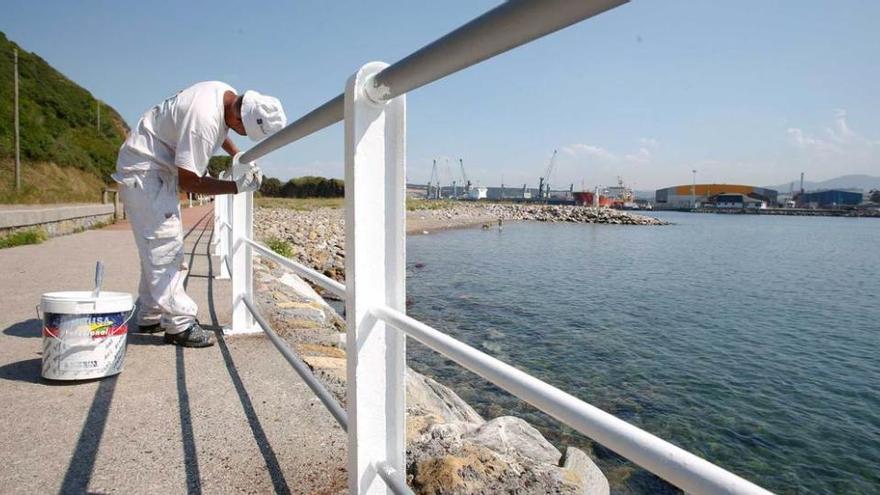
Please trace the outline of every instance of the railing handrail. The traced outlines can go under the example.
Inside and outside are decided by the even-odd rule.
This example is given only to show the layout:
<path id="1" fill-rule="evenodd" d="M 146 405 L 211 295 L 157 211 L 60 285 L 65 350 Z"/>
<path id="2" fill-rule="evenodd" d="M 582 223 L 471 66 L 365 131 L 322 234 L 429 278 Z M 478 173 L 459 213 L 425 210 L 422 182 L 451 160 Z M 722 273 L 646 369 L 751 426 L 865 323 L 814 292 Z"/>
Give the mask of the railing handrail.
<path id="1" fill-rule="evenodd" d="M 519 46 L 628 2 L 629 0 L 512 0 L 502 4 L 391 65 L 376 75 L 372 85 L 367 89 L 371 98 L 386 101 Z M 241 154 L 240 161 L 246 163 L 260 159 L 268 153 L 341 121 L 344 113 L 344 99 L 341 93 Z"/>

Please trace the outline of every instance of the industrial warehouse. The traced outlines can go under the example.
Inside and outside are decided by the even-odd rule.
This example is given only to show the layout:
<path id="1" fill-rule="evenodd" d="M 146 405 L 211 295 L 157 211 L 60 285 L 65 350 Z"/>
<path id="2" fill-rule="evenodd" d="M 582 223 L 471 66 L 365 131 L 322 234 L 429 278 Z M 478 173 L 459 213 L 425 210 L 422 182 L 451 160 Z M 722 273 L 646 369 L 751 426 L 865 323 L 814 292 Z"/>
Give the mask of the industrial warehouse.
<path id="1" fill-rule="evenodd" d="M 725 184 L 689 184 L 670 187 L 656 190 L 655 197 L 655 209 L 688 209 L 708 207 L 727 208 L 765 208 L 769 206 L 776 206 L 778 199 L 778 191 L 770 189 L 747 185 Z"/>
<path id="2" fill-rule="evenodd" d="M 860 205 L 865 199 L 864 194 L 860 191 L 840 189 L 827 189 L 802 193 L 794 198 L 793 201 L 805 208 L 829 208 L 854 207 Z"/>

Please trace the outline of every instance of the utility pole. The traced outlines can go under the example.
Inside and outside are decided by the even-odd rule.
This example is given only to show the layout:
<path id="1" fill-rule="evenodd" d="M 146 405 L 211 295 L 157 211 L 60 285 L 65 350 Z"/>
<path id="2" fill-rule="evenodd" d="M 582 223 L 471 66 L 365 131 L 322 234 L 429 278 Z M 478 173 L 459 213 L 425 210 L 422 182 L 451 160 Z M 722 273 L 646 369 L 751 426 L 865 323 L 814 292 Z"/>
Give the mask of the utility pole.
<path id="1" fill-rule="evenodd" d="M 697 171 L 695 169 L 693 170 L 692 171 L 693 175 L 692 190 L 692 208 L 695 209 L 696 207 L 695 195 L 696 181 L 696 175 Z"/>
<path id="2" fill-rule="evenodd" d="M 17 49 L 14 49 L 14 119 L 15 163 L 15 182 L 16 192 L 20 191 L 21 185 L 20 143 L 20 139 L 19 128 L 20 124 L 19 119 L 19 92 L 18 69 L 18 54 Z"/>

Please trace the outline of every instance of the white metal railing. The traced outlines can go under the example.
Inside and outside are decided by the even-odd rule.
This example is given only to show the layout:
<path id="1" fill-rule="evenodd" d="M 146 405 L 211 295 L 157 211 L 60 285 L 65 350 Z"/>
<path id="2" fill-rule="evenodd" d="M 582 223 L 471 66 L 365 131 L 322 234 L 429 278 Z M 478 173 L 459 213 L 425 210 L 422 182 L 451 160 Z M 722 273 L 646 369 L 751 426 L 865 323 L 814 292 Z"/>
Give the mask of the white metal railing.
<path id="1" fill-rule="evenodd" d="M 368 63 L 350 77 L 342 93 L 235 158 L 234 164 L 252 161 L 337 122 L 345 121 L 345 285 L 275 253 L 253 239 L 253 193 L 216 197 L 214 253 L 222 258 L 220 278 L 231 277 L 233 314 L 230 333 L 263 331 L 347 432 L 349 491 L 353 493 L 406 493 L 405 474 L 405 339 L 409 336 L 689 493 L 770 493 L 760 487 L 418 321 L 405 314 L 405 93 L 503 52 L 617 6 L 628 0 L 520 0 L 507 2 L 394 64 Z M 276 335 L 254 305 L 252 258 L 255 250 L 346 300 L 347 406 L 344 411 L 285 342 Z"/>

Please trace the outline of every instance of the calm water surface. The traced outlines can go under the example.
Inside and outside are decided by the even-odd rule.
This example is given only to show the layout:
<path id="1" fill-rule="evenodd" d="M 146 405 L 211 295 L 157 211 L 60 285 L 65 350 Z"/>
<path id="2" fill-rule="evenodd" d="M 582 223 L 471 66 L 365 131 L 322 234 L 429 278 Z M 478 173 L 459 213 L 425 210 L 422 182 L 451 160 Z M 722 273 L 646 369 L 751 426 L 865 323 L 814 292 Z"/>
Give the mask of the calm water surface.
<path id="1" fill-rule="evenodd" d="M 779 493 L 880 493 L 880 221 L 874 219 L 775 217 L 673 213 L 656 214 L 676 224 L 664 227 L 522 223 L 505 225 L 503 231 L 466 229 L 408 238 L 408 293 L 412 300 L 410 314 L 603 409 Z M 573 444 L 592 449 L 618 493 L 653 493 L 671 490 L 669 486 L 516 399 L 409 340 L 409 364 L 449 384 L 487 417 L 513 413 L 534 422 L 556 445 Z"/>

